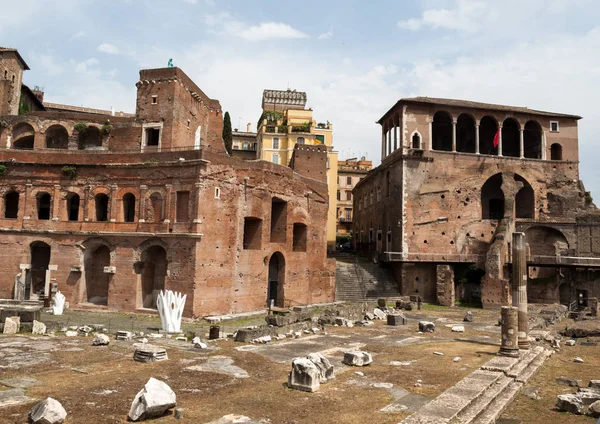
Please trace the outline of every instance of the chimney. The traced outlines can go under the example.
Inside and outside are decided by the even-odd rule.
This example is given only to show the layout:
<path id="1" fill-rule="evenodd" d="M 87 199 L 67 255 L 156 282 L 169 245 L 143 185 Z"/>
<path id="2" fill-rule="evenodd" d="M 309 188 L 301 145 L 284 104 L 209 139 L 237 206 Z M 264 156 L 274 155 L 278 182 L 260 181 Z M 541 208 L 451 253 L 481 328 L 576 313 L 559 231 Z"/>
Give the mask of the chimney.
<path id="1" fill-rule="evenodd" d="M 247 123 L 247 131 L 248 133 L 251 132 L 251 123 Z"/>
<path id="2" fill-rule="evenodd" d="M 32 92 L 38 100 L 42 103 L 43 103 L 44 95 L 44 91 L 43 91 L 37 87 L 35 87 L 32 91 Z"/>

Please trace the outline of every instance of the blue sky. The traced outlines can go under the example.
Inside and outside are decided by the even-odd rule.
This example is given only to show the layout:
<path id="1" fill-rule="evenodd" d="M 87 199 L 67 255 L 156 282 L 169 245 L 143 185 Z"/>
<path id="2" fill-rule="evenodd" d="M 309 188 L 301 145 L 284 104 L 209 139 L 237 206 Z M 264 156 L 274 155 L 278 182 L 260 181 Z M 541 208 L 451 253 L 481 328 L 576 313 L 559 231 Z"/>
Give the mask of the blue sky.
<path id="1" fill-rule="evenodd" d="M 596 148 L 596 136 L 600 131 L 600 83 L 600 4 L 592 0 L 521 0 L 487 1 L 483 0 L 363 1 L 288 1 L 146 0 L 75 1 L 71 0 L 4 0 L 2 14 L 12 18 L 0 20 L 0 45 L 17 48 L 33 70 L 25 72 L 25 84 L 44 87 L 47 101 L 134 112 L 135 108 L 135 85 L 141 68 L 165 66 L 170 57 L 211 97 L 219 99 L 224 109 L 229 111 L 234 125 L 243 129 L 249 121 L 255 129 L 263 88 L 284 89 L 288 87 L 306 91 L 316 119 L 334 123 L 334 145 L 342 157 L 367 155 L 377 165 L 380 160 L 380 127 L 374 123 L 399 98 L 413 96 L 448 97 L 513 105 L 583 115 L 579 128 L 581 176 L 587 188 L 600 197 L 600 154 Z"/>

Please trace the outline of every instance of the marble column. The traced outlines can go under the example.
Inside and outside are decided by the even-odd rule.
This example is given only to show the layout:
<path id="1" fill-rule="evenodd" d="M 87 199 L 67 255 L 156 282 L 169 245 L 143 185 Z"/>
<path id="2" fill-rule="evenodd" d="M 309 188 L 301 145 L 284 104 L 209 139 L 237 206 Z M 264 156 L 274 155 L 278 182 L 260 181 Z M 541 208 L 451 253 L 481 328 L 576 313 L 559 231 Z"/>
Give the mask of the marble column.
<path id="1" fill-rule="evenodd" d="M 527 274 L 526 251 L 525 234 L 521 232 L 514 232 L 512 239 L 512 296 L 513 307 L 518 308 L 518 344 L 520 349 L 529 349 L 528 334 L 527 288 Z"/>
<path id="2" fill-rule="evenodd" d="M 520 157 L 521 159 L 524 158 L 524 132 L 523 128 L 520 128 Z"/>
<path id="3" fill-rule="evenodd" d="M 475 145 L 475 152 L 476 154 L 480 154 L 480 148 L 479 144 L 480 136 L 479 130 L 480 132 L 480 126 L 478 123 L 475 128 L 476 128 L 476 133 L 475 131 L 476 136 Z"/>
<path id="4" fill-rule="evenodd" d="M 456 128 L 457 122 L 455 121 L 453 121 L 452 126 L 452 151 L 454 152 L 458 151 L 456 149 Z"/>
<path id="5" fill-rule="evenodd" d="M 518 336 L 518 310 L 516 307 L 508 306 L 501 306 L 501 320 L 502 324 L 501 329 L 501 346 L 498 354 L 502 356 L 517 357 L 519 356 Z"/>
<path id="6" fill-rule="evenodd" d="M 500 124 L 499 128 L 499 132 L 498 149 L 498 156 L 502 156 L 502 127 Z"/>

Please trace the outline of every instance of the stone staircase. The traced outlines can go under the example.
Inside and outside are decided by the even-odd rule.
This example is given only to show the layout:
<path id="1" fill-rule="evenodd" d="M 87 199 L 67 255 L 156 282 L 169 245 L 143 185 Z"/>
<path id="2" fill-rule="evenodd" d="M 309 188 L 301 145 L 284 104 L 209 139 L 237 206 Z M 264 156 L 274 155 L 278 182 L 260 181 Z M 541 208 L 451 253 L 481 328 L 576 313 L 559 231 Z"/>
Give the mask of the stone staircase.
<path id="1" fill-rule="evenodd" d="M 391 270 L 369 260 L 369 259 L 348 254 L 344 255 L 336 255 L 336 300 L 341 301 L 360 301 L 368 299 L 387 298 L 400 297 L 399 287 Z"/>
<path id="2" fill-rule="evenodd" d="M 489 361 L 479 369 L 473 372 L 436 398 L 402 421 L 401 424 L 494 424 L 521 388 L 553 352 L 539 346 L 527 351 L 522 351 L 519 358 L 497 357 Z"/>

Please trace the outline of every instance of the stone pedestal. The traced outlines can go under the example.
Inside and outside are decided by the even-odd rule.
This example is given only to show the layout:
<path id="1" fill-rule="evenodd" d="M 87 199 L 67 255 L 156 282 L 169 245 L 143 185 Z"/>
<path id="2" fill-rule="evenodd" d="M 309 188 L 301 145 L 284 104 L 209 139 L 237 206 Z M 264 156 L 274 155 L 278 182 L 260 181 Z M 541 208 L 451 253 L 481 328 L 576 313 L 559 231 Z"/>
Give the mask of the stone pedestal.
<path id="1" fill-rule="evenodd" d="M 518 310 L 516 307 L 506 306 L 501 307 L 501 318 L 502 322 L 501 333 L 501 345 L 499 355 L 514 357 L 519 357 L 518 332 Z"/>
<path id="2" fill-rule="evenodd" d="M 454 271 L 452 265 L 437 265 L 437 282 L 436 286 L 438 303 L 443 306 L 448 306 L 453 307 L 455 303 Z"/>
<path id="3" fill-rule="evenodd" d="M 392 326 L 405 325 L 407 324 L 407 320 L 405 316 L 401 314 L 388 314 L 387 317 L 387 324 Z"/>

